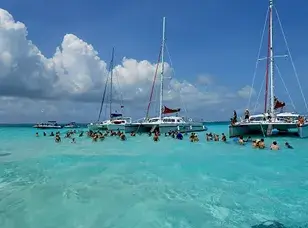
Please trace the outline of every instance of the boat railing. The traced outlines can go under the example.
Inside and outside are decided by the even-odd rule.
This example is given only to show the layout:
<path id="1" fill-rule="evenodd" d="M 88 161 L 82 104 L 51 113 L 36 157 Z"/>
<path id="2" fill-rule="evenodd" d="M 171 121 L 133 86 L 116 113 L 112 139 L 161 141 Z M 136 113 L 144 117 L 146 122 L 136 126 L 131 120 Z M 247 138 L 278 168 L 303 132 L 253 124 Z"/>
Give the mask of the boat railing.
<path id="1" fill-rule="evenodd" d="M 143 117 L 143 118 L 138 119 L 133 122 L 141 123 L 144 122 L 146 118 Z"/>

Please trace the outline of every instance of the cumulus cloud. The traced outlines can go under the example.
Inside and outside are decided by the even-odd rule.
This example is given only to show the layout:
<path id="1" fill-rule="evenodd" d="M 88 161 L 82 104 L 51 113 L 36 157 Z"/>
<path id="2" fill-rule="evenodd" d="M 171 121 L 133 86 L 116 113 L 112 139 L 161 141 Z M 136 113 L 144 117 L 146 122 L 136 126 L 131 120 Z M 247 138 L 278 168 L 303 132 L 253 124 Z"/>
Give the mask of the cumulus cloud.
<path id="1" fill-rule="evenodd" d="M 239 90 L 237 92 L 238 95 L 243 98 L 249 98 L 250 96 L 254 96 L 256 95 L 256 91 L 250 86 L 247 85 L 245 86 Z"/>
<path id="2" fill-rule="evenodd" d="M 199 75 L 197 78 L 197 84 L 207 86 L 213 84 L 214 81 L 213 76 L 212 76 L 208 74 L 202 74 L 204 75 Z"/>
<path id="3" fill-rule="evenodd" d="M 96 114 L 106 79 L 109 73 L 106 62 L 99 58 L 97 51 L 91 45 L 72 34 L 65 35 L 61 43 L 51 58 L 46 58 L 40 51 L 27 37 L 28 33 L 25 24 L 15 21 L 12 15 L 5 10 L 0 9 L 0 92 L 1 102 L 0 115 L 8 116 L 10 112 L 30 120 L 33 116 L 43 116 L 47 113 L 55 118 L 63 116 L 79 117 L 82 112 L 80 106 L 83 106 L 82 110 L 89 110 Z M 208 86 L 205 90 L 187 81 L 180 81 L 175 78 L 166 81 L 164 92 L 167 104 L 178 106 L 183 106 L 183 101 L 191 111 L 213 107 L 224 103 L 228 103 L 237 96 L 246 98 L 250 88 L 246 86 L 234 94 L 225 87 L 214 85 L 214 77 L 208 74 L 204 74 L 197 77 L 197 84 Z M 144 110 L 149 97 L 149 93 L 157 65 L 145 60 L 140 61 L 130 58 L 123 58 L 120 65 L 115 66 L 113 71 L 121 91 L 124 104 L 132 115 L 143 115 L 143 111 L 137 114 L 135 110 Z M 171 76 L 172 69 L 168 63 L 164 63 L 166 77 Z M 86 119 L 90 116 L 86 112 L 81 115 Z M 156 101 L 159 91 L 155 89 Z M 19 112 L 26 109 L 28 114 Z M 81 105 L 73 102 L 83 102 Z M 94 113 L 91 118 L 96 118 Z"/>

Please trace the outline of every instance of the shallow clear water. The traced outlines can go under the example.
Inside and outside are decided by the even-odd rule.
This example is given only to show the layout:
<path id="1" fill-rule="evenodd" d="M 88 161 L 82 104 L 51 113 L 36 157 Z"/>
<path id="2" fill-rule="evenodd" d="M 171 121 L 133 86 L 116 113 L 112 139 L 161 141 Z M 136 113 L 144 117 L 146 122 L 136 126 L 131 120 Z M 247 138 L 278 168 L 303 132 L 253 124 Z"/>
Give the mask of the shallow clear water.
<path id="1" fill-rule="evenodd" d="M 289 227 L 306 224 L 308 217 L 308 140 L 293 138 L 282 138 L 276 139 L 281 145 L 288 140 L 295 149 L 283 149 L 275 153 L 267 149 L 263 150 L 252 149 L 250 145 L 242 146 L 237 145 L 231 140 L 227 144 L 220 142 L 206 142 L 204 138 L 205 133 L 199 133 L 200 143 L 190 143 L 187 137 L 183 141 L 162 137 L 156 144 L 147 136 L 128 137 L 127 141 L 123 142 L 116 138 L 109 137 L 103 142 L 92 143 L 89 138 L 77 138 L 77 144 L 71 144 L 68 139 L 59 144 L 55 144 L 52 137 L 34 137 L 35 128 L 1 127 L 0 136 L 0 228 L 50 228 L 59 227 L 63 228 L 130 227 L 146 228 L 151 227 L 172 227 L 176 228 L 193 227 L 199 228 L 232 227 L 249 227 L 267 220 L 276 220 Z M 227 125 L 209 125 L 209 131 L 217 133 L 227 132 Z M 266 143 L 270 144 L 274 139 L 266 139 Z"/>

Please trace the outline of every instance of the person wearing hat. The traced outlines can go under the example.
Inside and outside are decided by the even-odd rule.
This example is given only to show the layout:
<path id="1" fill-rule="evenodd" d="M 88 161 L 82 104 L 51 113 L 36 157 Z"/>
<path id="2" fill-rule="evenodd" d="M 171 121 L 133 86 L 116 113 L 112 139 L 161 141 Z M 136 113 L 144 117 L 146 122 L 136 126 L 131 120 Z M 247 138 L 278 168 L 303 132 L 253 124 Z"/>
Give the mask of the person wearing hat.
<path id="1" fill-rule="evenodd" d="M 245 116 L 244 119 L 247 120 L 249 119 L 250 115 L 249 111 L 250 110 L 246 109 L 244 115 Z"/>

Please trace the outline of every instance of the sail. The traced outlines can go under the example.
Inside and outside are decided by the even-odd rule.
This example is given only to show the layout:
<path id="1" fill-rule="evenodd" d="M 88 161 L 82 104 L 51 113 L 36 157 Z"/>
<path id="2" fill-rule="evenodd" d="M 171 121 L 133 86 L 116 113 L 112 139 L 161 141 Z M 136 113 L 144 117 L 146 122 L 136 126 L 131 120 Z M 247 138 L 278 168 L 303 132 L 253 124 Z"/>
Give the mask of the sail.
<path id="1" fill-rule="evenodd" d="M 171 109 L 165 106 L 162 108 L 162 114 L 169 114 L 173 113 L 180 112 L 181 109 L 180 108 L 176 109 Z"/>
<path id="2" fill-rule="evenodd" d="M 282 108 L 286 105 L 285 102 L 283 102 L 279 101 L 275 96 L 274 99 L 274 109 L 277 109 Z"/>

